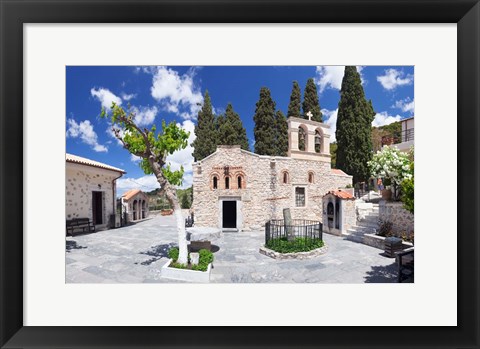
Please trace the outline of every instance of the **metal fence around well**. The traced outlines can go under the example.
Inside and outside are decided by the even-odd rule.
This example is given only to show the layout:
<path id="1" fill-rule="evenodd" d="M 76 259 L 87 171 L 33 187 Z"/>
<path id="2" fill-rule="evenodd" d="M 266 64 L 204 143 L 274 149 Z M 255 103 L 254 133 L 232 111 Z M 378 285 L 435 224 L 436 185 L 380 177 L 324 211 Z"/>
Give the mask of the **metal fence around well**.
<path id="1" fill-rule="evenodd" d="M 278 242 L 295 240 L 299 244 L 305 245 L 306 247 L 315 245 L 317 242 L 322 240 L 322 223 L 318 221 L 308 220 L 291 220 L 290 224 L 286 225 L 284 220 L 271 220 L 265 223 L 265 246 L 273 246 Z"/>

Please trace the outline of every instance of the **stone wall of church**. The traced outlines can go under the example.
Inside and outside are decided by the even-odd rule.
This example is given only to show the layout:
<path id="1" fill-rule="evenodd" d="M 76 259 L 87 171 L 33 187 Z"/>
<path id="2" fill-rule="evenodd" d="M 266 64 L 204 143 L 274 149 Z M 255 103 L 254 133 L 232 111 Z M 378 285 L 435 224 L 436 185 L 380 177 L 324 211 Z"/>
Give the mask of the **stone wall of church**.
<path id="1" fill-rule="evenodd" d="M 199 226 L 220 227 L 221 207 L 218 201 L 228 198 L 235 198 L 241 200 L 242 230 L 258 229 L 271 219 L 283 219 L 283 208 L 290 208 L 293 219 L 303 219 L 322 220 L 322 196 L 330 190 L 340 188 L 352 183 L 352 176 L 338 175 L 332 173 L 328 162 L 294 159 L 286 157 L 279 157 L 261 156 L 242 150 L 237 146 L 219 146 L 216 153 L 193 165 L 193 177 L 195 224 Z M 296 207 L 295 193 L 295 187 L 305 188 L 305 207 Z M 217 189 L 213 188 L 213 176 L 217 176 Z M 225 188 L 225 177 L 229 177 L 229 189 Z M 238 176 L 241 177 L 241 188 L 238 188 Z M 286 183 L 284 183 L 284 173 L 286 173 Z"/>

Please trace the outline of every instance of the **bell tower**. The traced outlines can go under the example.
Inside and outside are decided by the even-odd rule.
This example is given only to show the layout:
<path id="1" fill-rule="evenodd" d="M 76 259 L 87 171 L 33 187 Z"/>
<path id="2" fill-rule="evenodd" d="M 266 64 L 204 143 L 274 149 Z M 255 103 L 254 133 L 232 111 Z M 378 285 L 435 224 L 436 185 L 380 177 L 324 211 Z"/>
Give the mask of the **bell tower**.
<path id="1" fill-rule="evenodd" d="M 308 119 L 294 117 L 290 117 L 287 119 L 288 125 L 288 142 L 289 146 L 288 151 L 288 156 L 292 158 L 327 162 L 331 163 L 330 148 L 330 127 L 326 124 Z"/>

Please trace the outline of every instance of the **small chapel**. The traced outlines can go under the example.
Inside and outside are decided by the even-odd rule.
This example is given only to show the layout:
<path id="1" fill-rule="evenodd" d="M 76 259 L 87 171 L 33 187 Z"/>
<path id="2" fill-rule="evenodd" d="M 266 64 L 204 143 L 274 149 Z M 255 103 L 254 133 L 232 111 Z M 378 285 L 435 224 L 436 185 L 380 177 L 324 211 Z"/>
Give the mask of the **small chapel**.
<path id="1" fill-rule="evenodd" d="M 286 157 L 260 155 L 241 149 L 240 146 L 231 146 L 219 145 L 214 153 L 193 164 L 193 208 L 195 215 L 195 225 L 199 227 L 217 227 L 224 231 L 241 231 L 258 229 L 271 219 L 283 219 L 283 208 L 289 208 L 293 219 L 323 220 L 322 197 L 330 191 L 352 185 L 352 177 L 340 170 L 331 168 L 330 143 L 330 128 L 326 124 L 302 118 L 288 117 L 288 152 Z"/>

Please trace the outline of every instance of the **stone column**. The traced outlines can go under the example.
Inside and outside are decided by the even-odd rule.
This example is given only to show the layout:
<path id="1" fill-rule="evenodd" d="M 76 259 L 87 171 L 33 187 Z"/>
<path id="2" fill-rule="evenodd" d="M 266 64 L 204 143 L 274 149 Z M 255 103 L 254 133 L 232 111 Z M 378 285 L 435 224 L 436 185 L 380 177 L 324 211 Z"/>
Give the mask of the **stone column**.
<path id="1" fill-rule="evenodd" d="M 289 150 L 297 151 L 299 150 L 298 145 L 298 129 L 289 129 Z"/>

